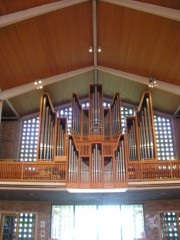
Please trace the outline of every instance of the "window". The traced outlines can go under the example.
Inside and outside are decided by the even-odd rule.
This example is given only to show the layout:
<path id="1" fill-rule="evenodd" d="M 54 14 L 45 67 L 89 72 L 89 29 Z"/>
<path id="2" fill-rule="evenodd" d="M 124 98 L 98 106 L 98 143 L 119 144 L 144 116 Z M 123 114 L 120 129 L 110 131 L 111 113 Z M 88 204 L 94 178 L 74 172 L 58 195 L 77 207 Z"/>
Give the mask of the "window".
<path id="1" fill-rule="evenodd" d="M 51 231 L 51 237 L 54 238 L 66 240 L 93 240 L 107 240 L 111 239 L 116 240 L 130 240 L 139 238 L 144 236 L 144 226 L 143 205 L 53 205 L 52 208 Z"/>
<path id="2" fill-rule="evenodd" d="M 179 238 L 179 229 L 180 213 L 178 212 L 167 212 L 165 213 L 160 213 L 161 232 L 162 240 L 168 240 L 166 239 L 173 240 L 178 240 Z"/>
<path id="3" fill-rule="evenodd" d="M 169 117 L 165 117 L 160 115 L 154 115 L 154 123 L 156 136 L 156 140 L 157 150 L 158 160 L 173 160 L 175 155 L 174 150 L 173 138 L 171 137 L 173 136 L 172 131 L 171 120 Z"/>
<path id="4" fill-rule="evenodd" d="M 134 110 L 135 110 L 134 108 L 125 106 L 121 106 L 121 119 L 122 129 L 122 133 L 125 133 L 126 131 L 126 116 L 134 116 L 135 112 Z"/>
<path id="5" fill-rule="evenodd" d="M 35 236 L 34 237 L 35 229 L 35 214 L 31 213 L 7 213 L 8 214 L 4 213 L 3 212 L 1 220 L 1 224 L 2 228 L 0 232 L 2 232 L 2 238 L 0 239 L 8 239 L 29 240 L 33 240 Z"/>
<path id="6" fill-rule="evenodd" d="M 21 139 L 20 148 L 20 161 L 35 161 L 36 159 L 37 152 L 38 134 L 39 122 L 39 118 L 40 117 L 37 116 L 33 117 L 23 120 L 22 127 Z"/>

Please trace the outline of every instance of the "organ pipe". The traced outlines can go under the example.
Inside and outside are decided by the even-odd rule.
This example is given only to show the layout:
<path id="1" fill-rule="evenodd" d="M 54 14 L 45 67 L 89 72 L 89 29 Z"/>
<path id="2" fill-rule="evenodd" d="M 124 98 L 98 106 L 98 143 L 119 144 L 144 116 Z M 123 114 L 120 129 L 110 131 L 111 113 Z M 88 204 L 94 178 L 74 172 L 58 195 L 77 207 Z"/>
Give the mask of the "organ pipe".
<path id="1" fill-rule="evenodd" d="M 72 123 L 71 130 L 72 134 L 76 135 L 80 135 L 81 133 L 81 105 L 80 105 L 78 97 L 77 98 L 76 94 L 73 94 L 72 99 Z"/>
<path id="2" fill-rule="evenodd" d="M 126 120 L 127 129 L 128 143 L 129 156 L 129 160 L 138 160 L 137 147 L 136 130 L 136 118 L 134 117 L 127 117 Z"/>
<path id="3" fill-rule="evenodd" d="M 123 135 L 121 135 L 123 136 L 119 138 L 117 149 L 115 151 L 115 157 L 114 155 L 115 161 L 115 181 L 118 182 L 125 182 L 126 180 L 126 162 L 125 147 L 125 143 Z"/>
<path id="4" fill-rule="evenodd" d="M 40 115 L 40 129 L 39 134 L 38 149 L 38 153 L 37 155 L 39 160 L 52 160 L 54 157 L 54 139 L 55 123 L 56 113 L 55 113 L 50 100 L 48 94 L 43 94 L 41 98 Z"/>
<path id="5" fill-rule="evenodd" d="M 114 97 L 113 103 L 111 104 L 111 108 L 112 124 L 112 134 L 120 134 L 121 130 L 121 110 L 120 97 L 119 93 L 116 93 Z"/>
<path id="6" fill-rule="evenodd" d="M 67 123 L 67 119 L 62 117 L 58 118 L 57 119 L 57 123 L 56 121 L 57 126 L 56 133 L 56 156 L 64 156 L 66 153 L 66 133 Z"/>
<path id="7" fill-rule="evenodd" d="M 137 112 L 138 132 L 139 143 L 140 153 L 140 158 L 141 160 L 150 159 L 155 159 L 156 157 L 156 151 L 155 138 L 155 134 L 153 124 L 153 123 L 152 102 L 151 97 L 149 92 L 145 92 L 141 100 L 141 102 L 139 108 Z"/>
<path id="8" fill-rule="evenodd" d="M 103 104 L 102 97 L 102 89 L 100 84 L 90 85 L 90 134 L 93 135 L 102 135 L 103 133 L 103 124 L 102 115 L 103 111 L 102 110 L 103 107 L 102 102 Z"/>

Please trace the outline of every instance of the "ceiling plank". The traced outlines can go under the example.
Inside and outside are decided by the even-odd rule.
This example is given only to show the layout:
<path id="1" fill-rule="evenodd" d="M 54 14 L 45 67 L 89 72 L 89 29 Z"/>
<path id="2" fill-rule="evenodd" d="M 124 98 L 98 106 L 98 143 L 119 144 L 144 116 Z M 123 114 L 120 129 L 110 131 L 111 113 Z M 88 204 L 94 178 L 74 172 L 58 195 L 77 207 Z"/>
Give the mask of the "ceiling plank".
<path id="1" fill-rule="evenodd" d="M 141 83 L 147 85 L 149 85 L 149 78 L 125 72 L 109 68 L 100 66 L 97 66 L 97 69 L 101 71 L 109 73 L 117 76 L 122 77 L 126 79 Z M 157 84 L 156 88 L 172 93 L 177 95 L 180 96 L 180 86 L 164 82 L 160 81 L 157 78 Z"/>
<path id="2" fill-rule="evenodd" d="M 44 86 L 58 82 L 74 76 L 78 75 L 94 70 L 94 66 L 89 67 L 85 68 L 84 68 L 69 72 L 53 76 L 43 79 L 41 79 L 42 83 L 43 87 Z M 36 87 L 34 84 L 34 82 L 32 82 L 20 86 L 5 90 L 1 92 L 0 93 L 0 100 L 6 100 L 19 95 L 23 94 L 27 92 L 29 92 L 36 89 Z"/>
<path id="3" fill-rule="evenodd" d="M 178 21 L 180 21 L 180 10 L 164 7 L 152 4 L 140 2 L 135 1 L 131 0 L 101 0 L 101 1 L 114 4 L 125 7 L 133 9 L 140 11 L 146 12 L 152 14 L 167 18 Z"/>
<path id="4" fill-rule="evenodd" d="M 89 0 L 61 0 L 63 1 L 56 2 L 35 7 L 25 10 L 20 11 L 13 13 L 8 14 L 0 17 L 0 28 L 25 20 L 31 18 L 44 14 L 54 11 L 71 6 L 77 4 L 88 1 Z"/>

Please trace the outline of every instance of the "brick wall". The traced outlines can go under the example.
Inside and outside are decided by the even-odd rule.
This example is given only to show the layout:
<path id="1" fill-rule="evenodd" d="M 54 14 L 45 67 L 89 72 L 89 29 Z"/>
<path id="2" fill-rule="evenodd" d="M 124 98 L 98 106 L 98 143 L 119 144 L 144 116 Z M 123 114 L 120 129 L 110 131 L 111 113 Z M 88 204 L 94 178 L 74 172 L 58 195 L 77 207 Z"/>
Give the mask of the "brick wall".
<path id="1" fill-rule="evenodd" d="M 21 202 L 9 201 L 1 201 L 0 204 L 0 213 L 7 212 L 15 213 L 20 212 L 32 212 L 36 214 L 35 234 L 36 236 L 35 240 L 48 240 L 48 238 L 50 234 L 50 219 L 51 209 L 51 205 L 50 203 L 42 202 L 29 202 L 25 201 Z M 41 228 L 41 221 L 45 221 L 45 229 Z M 41 230 L 45 230 L 45 237 L 41 237 Z"/>
<path id="2" fill-rule="evenodd" d="M 151 201 L 144 203 L 144 210 L 145 220 L 146 234 L 147 240 L 161 240 L 161 231 L 159 215 L 160 212 L 167 212 L 180 211 L 180 200 L 172 200 L 156 201 L 152 200 L 154 201 Z M 152 223 L 151 225 L 151 219 L 153 219 L 154 217 L 154 228 Z"/>
<path id="3" fill-rule="evenodd" d="M 8 201 L 10 202 L 5 201 L 1 201 L 0 204 L 0 212 L 35 212 L 36 214 L 36 239 L 34 240 L 48 240 L 48 238 L 50 234 L 50 229 L 51 207 L 51 203 L 45 202 L 22 202 Z M 169 200 L 157 201 L 153 200 L 151 201 L 143 202 L 144 206 L 145 227 L 146 233 L 146 239 L 149 240 L 161 240 L 161 230 L 160 225 L 159 212 L 176 211 L 180 211 L 180 200 Z M 41 236 L 41 221 L 45 221 L 45 236 L 43 239 Z M 151 221 L 154 219 L 154 222 Z"/>
<path id="4" fill-rule="evenodd" d="M 19 144 L 20 130 L 20 120 L 18 121 L 5 121 L 1 122 L 0 129 L 0 159 L 17 159 L 18 157 Z"/>

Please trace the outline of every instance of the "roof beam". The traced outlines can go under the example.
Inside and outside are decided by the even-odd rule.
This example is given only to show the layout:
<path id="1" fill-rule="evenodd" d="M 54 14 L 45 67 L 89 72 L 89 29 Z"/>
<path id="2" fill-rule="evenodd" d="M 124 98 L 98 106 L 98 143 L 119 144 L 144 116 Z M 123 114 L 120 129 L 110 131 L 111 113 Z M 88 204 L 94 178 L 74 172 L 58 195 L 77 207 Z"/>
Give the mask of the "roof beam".
<path id="1" fill-rule="evenodd" d="M 97 69 L 103 72 L 104 72 L 115 75 L 116 76 L 120 77 L 137 82 L 142 84 L 149 85 L 149 77 L 144 77 L 137 75 L 121 71 L 105 67 L 99 66 L 98 65 Z M 157 79 L 157 84 L 156 88 L 159 89 L 175 94 L 179 96 L 180 96 L 180 86 L 164 82 Z"/>
<path id="2" fill-rule="evenodd" d="M 87 0 L 62 0 L 60 1 L 43 5 L 20 11 L 8 14 L 0 17 L 0 27 L 4 27 L 22 21 L 44 14 L 54 11 L 71 6 L 84 2 L 89 1 Z"/>
<path id="3" fill-rule="evenodd" d="M 94 70 L 94 66 L 90 66 L 92 67 L 88 67 L 80 69 L 65 73 L 57 75 L 43 79 L 41 79 L 42 83 L 42 86 L 44 86 L 59 82 L 68 78 L 69 78 L 82 74 L 86 73 L 90 71 Z M 34 82 L 30 82 L 32 83 L 25 84 L 20 86 L 5 90 L 1 92 L 0 93 L 0 100 L 6 100 L 12 98 L 31 91 L 36 89 Z"/>
<path id="4" fill-rule="evenodd" d="M 101 0 L 101 1 L 110 3 L 125 7 L 133 9 L 140 11 L 146 12 L 152 14 L 163 17 L 178 21 L 180 21 L 180 10 L 164 7 L 152 4 L 140 2 L 132 0 Z"/>
<path id="5" fill-rule="evenodd" d="M 0 124 L 1 126 L 2 113 L 3 101 L 0 101 Z"/>
<path id="6" fill-rule="evenodd" d="M 94 61 L 94 81 L 96 84 L 98 80 L 97 73 L 97 68 L 96 70 L 97 64 L 97 2 L 96 0 L 92 0 L 92 4 L 93 18 L 93 45 Z"/>

